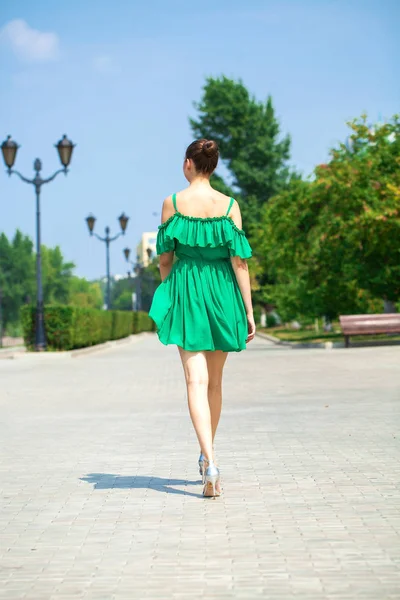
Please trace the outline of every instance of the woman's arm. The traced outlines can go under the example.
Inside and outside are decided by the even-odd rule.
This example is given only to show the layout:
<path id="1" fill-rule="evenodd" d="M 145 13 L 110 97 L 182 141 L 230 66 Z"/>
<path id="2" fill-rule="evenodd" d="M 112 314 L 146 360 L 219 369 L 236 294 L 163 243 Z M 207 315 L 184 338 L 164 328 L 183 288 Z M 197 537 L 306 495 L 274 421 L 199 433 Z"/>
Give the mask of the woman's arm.
<path id="1" fill-rule="evenodd" d="M 233 256 L 231 260 L 232 265 L 241 293 L 245 307 L 248 324 L 248 337 L 246 341 L 248 342 L 255 338 L 255 326 L 251 295 L 251 290 L 249 273 L 247 261 L 238 256 Z M 242 220 L 239 206 L 236 201 L 232 209 L 230 215 L 236 226 L 240 229 L 242 228 Z"/>
<path id="2" fill-rule="evenodd" d="M 231 258 L 232 266 L 240 289 L 246 310 L 246 314 L 253 314 L 249 273 L 248 268 L 247 261 L 237 256 L 231 257 Z"/>
<path id="3" fill-rule="evenodd" d="M 164 281 L 169 274 L 172 268 L 173 264 L 174 255 L 174 251 L 162 253 L 159 260 L 160 268 L 160 272 L 162 281 Z M 168 196 L 164 201 L 162 209 L 162 215 L 161 222 L 164 223 L 173 215 L 175 211 L 172 200 L 172 196 Z"/>
<path id="4" fill-rule="evenodd" d="M 170 252 L 161 254 L 160 256 L 159 263 L 160 268 L 161 280 L 164 281 L 170 273 L 173 265 L 173 261 L 174 253 L 173 251 Z"/>

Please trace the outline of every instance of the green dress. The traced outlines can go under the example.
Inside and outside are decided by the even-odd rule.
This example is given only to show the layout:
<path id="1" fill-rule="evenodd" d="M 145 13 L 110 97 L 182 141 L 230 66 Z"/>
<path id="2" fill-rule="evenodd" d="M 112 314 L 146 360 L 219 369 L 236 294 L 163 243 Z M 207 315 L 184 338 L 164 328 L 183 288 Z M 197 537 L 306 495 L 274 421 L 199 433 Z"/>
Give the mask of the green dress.
<path id="1" fill-rule="evenodd" d="M 191 217 L 179 212 L 176 205 L 176 194 L 172 196 L 175 213 L 159 227 L 157 238 L 157 254 L 174 251 L 178 259 L 174 264 L 170 273 L 156 290 L 151 307 L 150 314 L 156 325 L 159 338 L 162 343 L 177 345 L 188 351 L 240 351 L 246 348 L 246 339 L 248 334 L 246 313 L 240 290 L 230 260 L 230 256 L 239 256 L 244 259 L 251 257 L 252 252 L 244 232 L 237 227 L 228 215 L 235 199 L 231 199 L 227 212 L 224 216 L 207 218 Z"/>

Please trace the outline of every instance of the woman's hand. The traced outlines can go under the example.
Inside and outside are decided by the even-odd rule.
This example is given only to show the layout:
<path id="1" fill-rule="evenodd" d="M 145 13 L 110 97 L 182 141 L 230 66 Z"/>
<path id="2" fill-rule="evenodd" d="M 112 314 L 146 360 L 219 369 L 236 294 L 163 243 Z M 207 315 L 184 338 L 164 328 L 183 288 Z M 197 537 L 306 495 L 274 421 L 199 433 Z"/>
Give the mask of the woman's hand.
<path id="1" fill-rule="evenodd" d="M 249 313 L 251 314 L 247 314 L 248 332 L 248 336 L 246 340 L 246 343 L 248 343 L 254 339 L 255 335 L 256 328 L 253 313 Z"/>

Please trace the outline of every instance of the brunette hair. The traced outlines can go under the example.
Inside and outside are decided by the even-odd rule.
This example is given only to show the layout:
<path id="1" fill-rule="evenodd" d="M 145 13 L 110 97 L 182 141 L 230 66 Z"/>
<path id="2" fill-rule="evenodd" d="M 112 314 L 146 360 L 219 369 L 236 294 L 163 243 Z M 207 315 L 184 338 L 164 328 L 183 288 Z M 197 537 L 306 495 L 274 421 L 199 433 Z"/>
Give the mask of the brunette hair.
<path id="1" fill-rule="evenodd" d="M 217 167 L 219 156 L 218 144 L 214 140 L 200 139 L 192 142 L 188 147 L 184 158 L 193 160 L 196 171 L 205 174 L 211 174 Z"/>

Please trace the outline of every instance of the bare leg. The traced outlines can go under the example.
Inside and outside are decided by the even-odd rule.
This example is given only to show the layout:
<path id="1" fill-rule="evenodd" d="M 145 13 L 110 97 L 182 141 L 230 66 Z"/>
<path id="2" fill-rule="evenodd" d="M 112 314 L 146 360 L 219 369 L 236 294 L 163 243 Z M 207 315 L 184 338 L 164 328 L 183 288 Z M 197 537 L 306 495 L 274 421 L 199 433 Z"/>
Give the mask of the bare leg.
<path id="1" fill-rule="evenodd" d="M 222 383 L 223 369 L 228 355 L 226 352 L 218 351 L 206 352 L 206 356 L 209 380 L 208 381 L 208 400 L 210 409 L 212 430 L 212 439 L 214 440 L 220 418 L 222 406 Z"/>
<path id="2" fill-rule="evenodd" d="M 185 375 L 187 387 L 189 411 L 197 436 L 202 452 L 207 459 L 212 461 L 213 457 L 212 450 L 212 431 L 210 410 L 207 393 L 209 380 L 208 379 L 207 361 L 204 352 L 190 352 L 178 347 L 180 354 Z"/>

